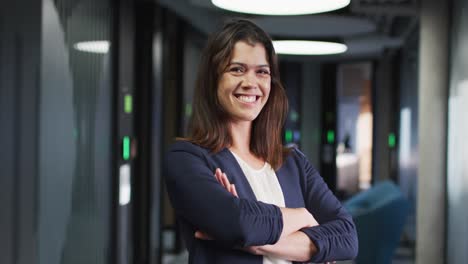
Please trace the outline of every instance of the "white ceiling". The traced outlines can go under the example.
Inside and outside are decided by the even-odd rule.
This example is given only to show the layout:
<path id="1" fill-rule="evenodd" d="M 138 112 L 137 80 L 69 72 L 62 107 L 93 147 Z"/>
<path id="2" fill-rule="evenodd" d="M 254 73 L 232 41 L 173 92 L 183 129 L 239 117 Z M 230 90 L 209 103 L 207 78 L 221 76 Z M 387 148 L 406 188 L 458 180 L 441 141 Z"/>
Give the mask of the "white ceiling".
<path id="1" fill-rule="evenodd" d="M 379 56 L 386 49 L 392 49 L 400 47 L 404 42 L 405 34 L 396 35 L 391 33 L 395 19 L 404 16 L 417 17 L 417 8 L 414 4 L 415 0 L 352 0 L 350 7 L 340 11 L 323 14 L 296 16 L 247 16 L 268 32 L 274 38 L 315 39 L 331 38 L 342 39 L 348 46 L 347 53 L 337 56 L 341 58 L 372 57 Z M 169 8 L 183 17 L 202 32 L 209 34 L 220 25 L 223 21 L 232 17 L 245 16 L 220 9 L 213 5 L 210 0 L 159 0 L 160 4 Z M 409 23 L 408 27 L 417 24 Z"/>
<path id="2" fill-rule="evenodd" d="M 316 15 L 312 16 L 308 16 L 268 17 L 260 17 L 252 19 L 270 34 L 274 36 L 291 37 L 302 37 L 311 38 L 316 37 L 320 38 L 325 37 L 340 37 L 342 38 L 351 36 L 371 33 L 376 30 L 376 25 L 371 21 L 365 18 L 350 17 L 335 15 Z"/>

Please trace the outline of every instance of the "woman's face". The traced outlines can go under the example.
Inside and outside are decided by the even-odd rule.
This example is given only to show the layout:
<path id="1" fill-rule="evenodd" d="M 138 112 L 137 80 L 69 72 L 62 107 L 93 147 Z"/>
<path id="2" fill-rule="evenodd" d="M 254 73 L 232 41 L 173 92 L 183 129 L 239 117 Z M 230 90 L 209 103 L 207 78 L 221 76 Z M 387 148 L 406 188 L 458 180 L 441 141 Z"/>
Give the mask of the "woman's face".
<path id="1" fill-rule="evenodd" d="M 235 44 L 231 58 L 221 75 L 218 85 L 217 95 L 223 109 L 228 113 L 234 122 L 241 121 L 252 121 L 258 116 L 268 99 L 271 87 L 271 81 L 270 70 L 265 49 L 263 45 L 258 43 L 253 46 L 244 41 L 240 41 Z"/>

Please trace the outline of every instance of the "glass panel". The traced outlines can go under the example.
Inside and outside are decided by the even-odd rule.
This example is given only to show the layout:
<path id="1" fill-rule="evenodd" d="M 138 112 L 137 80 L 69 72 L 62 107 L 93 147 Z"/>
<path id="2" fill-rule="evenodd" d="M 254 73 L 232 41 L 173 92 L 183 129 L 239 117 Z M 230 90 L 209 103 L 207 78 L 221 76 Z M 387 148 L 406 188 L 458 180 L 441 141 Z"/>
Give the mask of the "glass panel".
<path id="1" fill-rule="evenodd" d="M 39 264 L 78 263 L 109 263 L 110 250 L 111 212 L 111 134 L 111 58 L 110 45 L 112 14 L 111 0 L 94 1 L 90 0 L 43 0 L 42 13 L 41 80 L 39 116 L 40 120 L 39 151 Z"/>
<path id="2" fill-rule="evenodd" d="M 399 101 L 399 109 L 398 158 L 398 184 L 409 203 L 409 210 L 404 232 L 405 238 L 410 246 L 413 247 L 416 239 L 416 212 L 417 184 L 418 180 L 417 176 L 418 160 L 419 155 L 418 150 L 418 91 L 418 79 L 419 33 L 418 35 L 419 28 L 415 28 L 411 38 L 407 39 L 405 47 L 402 49 L 401 64 L 399 71 L 400 76 Z"/>
<path id="3" fill-rule="evenodd" d="M 448 202 L 447 237 L 446 253 L 447 257 L 447 263 L 468 263 L 468 220 L 468 208 L 467 204 L 468 196 L 468 142 L 467 138 L 468 124 L 468 119 L 465 117 L 468 112 L 468 29 L 466 26 L 468 23 L 468 1 L 457 0 L 453 2 L 453 11 L 451 51 L 451 68 L 448 117 L 448 146 L 447 169 L 447 196 Z"/>
<path id="4" fill-rule="evenodd" d="M 336 162 L 337 170 L 337 191 L 344 197 L 348 197 L 355 194 L 361 190 L 369 188 L 371 181 L 372 147 L 373 116 L 371 92 L 372 78 L 371 63 L 341 64 L 338 71 L 338 77 L 337 110 L 338 116 L 336 140 L 339 142 L 337 152 Z"/>

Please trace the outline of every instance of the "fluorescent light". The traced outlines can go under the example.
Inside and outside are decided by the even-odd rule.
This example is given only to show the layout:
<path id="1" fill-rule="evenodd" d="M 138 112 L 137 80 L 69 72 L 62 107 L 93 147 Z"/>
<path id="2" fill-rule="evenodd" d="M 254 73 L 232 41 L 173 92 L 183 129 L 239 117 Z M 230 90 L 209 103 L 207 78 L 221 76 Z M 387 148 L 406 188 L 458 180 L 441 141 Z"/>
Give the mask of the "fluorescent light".
<path id="1" fill-rule="evenodd" d="M 122 207 L 123 206 L 127 205 L 130 201 L 131 197 L 131 174 L 130 165 L 128 164 L 124 164 L 120 166 L 119 171 L 119 203 Z"/>
<path id="2" fill-rule="evenodd" d="M 400 131 L 399 154 L 400 165 L 403 168 L 408 168 L 411 164 L 411 157 L 412 159 L 411 150 L 411 124 L 412 126 L 411 119 L 411 111 L 409 107 L 406 107 L 401 110 L 400 115 Z"/>
<path id="3" fill-rule="evenodd" d="M 289 1 L 281 0 L 212 0 L 212 3 L 216 6 L 220 8 L 236 12 L 253 14 L 264 15 L 295 15 L 312 14 L 326 12 L 342 8 L 350 4 L 350 0 L 287 0 Z"/>
<path id="4" fill-rule="evenodd" d="M 110 45 L 109 41 L 103 40 L 99 41 L 91 41 L 79 42 L 74 44 L 74 48 L 77 50 L 85 52 L 96 53 L 103 54 L 108 53 Z"/>
<path id="5" fill-rule="evenodd" d="M 272 41 L 277 54 L 294 55 L 325 55 L 342 53 L 347 50 L 347 46 L 341 43 L 318 41 L 307 41 L 285 40 Z"/>

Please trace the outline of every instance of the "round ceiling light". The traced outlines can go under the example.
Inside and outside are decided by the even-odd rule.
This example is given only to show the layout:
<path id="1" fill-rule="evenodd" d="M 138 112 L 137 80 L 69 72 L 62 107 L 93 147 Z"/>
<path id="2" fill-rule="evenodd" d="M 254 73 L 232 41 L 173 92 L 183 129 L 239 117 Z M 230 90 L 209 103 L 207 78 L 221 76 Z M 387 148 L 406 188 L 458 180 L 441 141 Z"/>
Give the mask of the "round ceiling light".
<path id="1" fill-rule="evenodd" d="M 320 41 L 288 40 L 278 40 L 273 42 L 274 47 L 277 54 L 292 55 L 326 55 L 343 53 L 347 50 L 347 46 L 341 43 Z"/>
<path id="2" fill-rule="evenodd" d="M 350 4 L 350 0 L 287 0 L 289 1 L 281 0 L 211 0 L 214 5 L 220 8 L 236 12 L 261 15 L 297 15 L 312 14 L 326 12 L 342 8 Z"/>
<path id="3" fill-rule="evenodd" d="M 109 41 L 103 40 L 99 41 L 91 41 L 79 42 L 74 44 L 74 48 L 77 50 L 85 52 L 96 53 L 103 54 L 108 53 L 110 45 Z"/>

